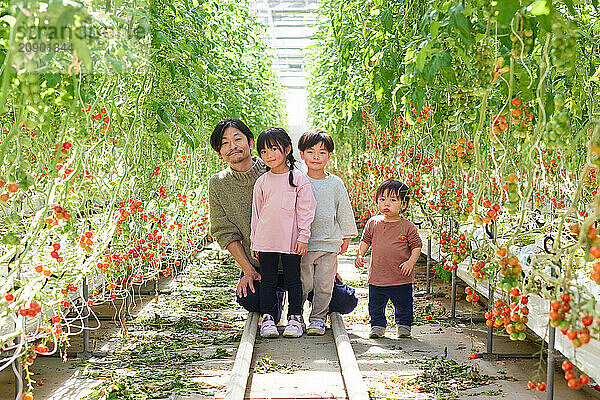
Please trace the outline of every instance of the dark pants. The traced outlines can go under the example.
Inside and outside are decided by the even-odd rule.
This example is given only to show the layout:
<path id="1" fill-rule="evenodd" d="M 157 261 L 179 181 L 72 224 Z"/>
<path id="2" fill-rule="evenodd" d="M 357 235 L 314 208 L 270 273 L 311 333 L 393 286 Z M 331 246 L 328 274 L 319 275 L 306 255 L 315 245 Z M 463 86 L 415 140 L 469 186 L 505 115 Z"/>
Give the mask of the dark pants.
<path id="1" fill-rule="evenodd" d="M 404 285 L 390 286 L 386 287 L 369 285 L 369 296 L 368 307 L 371 326 L 378 326 L 387 327 L 387 321 L 385 315 L 385 309 L 390 299 L 395 309 L 395 323 L 401 325 L 412 326 L 413 320 L 413 307 L 412 284 L 406 284 Z"/>
<path id="2" fill-rule="evenodd" d="M 354 289 L 338 281 L 334 285 L 331 302 L 330 301 L 329 312 L 338 312 L 341 314 L 346 314 L 352 312 L 356 306 L 358 301 Z M 255 292 L 248 291 L 246 297 L 240 297 L 236 295 L 236 299 L 237 303 L 249 312 L 260 312 L 260 303 L 261 281 L 254 281 Z M 275 291 L 276 295 L 276 314 L 273 319 L 276 323 L 280 320 L 282 312 L 285 289 L 283 274 L 279 273 Z M 309 295 L 309 302 L 312 298 L 312 291 Z M 258 270 L 259 274 L 262 271 Z"/>
<path id="3" fill-rule="evenodd" d="M 247 294 L 244 298 L 236 295 L 236 300 L 239 305 L 250 312 L 260 312 L 260 305 L 261 281 L 254 281 L 254 287 L 255 291 L 254 293 L 248 289 Z M 275 323 L 278 323 L 281 317 L 285 292 L 284 280 L 282 274 L 278 274 L 278 278 L 275 290 L 276 300 L 276 308 L 274 318 Z M 258 270 L 259 274 L 260 270 Z"/>
<path id="4" fill-rule="evenodd" d="M 302 286 L 300 276 L 300 264 L 301 256 L 296 254 L 292 254 L 268 252 L 259 252 L 259 259 L 261 275 L 261 289 L 259 297 L 260 301 L 260 314 L 270 314 L 275 319 L 277 312 L 277 306 L 276 289 L 278 278 L 278 269 L 280 257 L 283 267 L 283 274 L 285 286 L 288 292 L 288 315 L 300 315 L 302 312 Z"/>

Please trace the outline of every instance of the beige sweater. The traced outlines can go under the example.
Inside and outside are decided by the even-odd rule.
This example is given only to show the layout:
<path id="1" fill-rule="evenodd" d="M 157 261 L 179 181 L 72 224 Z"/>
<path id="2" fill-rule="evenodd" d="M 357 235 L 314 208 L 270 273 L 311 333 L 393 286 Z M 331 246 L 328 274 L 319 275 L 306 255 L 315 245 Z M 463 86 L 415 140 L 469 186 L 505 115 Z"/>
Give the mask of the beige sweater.
<path id="1" fill-rule="evenodd" d="M 255 268 L 259 267 L 258 262 L 252 259 L 250 255 L 250 244 L 253 188 L 257 179 L 266 172 L 266 167 L 260 158 L 253 156 L 254 164 L 247 172 L 240 172 L 233 170 L 229 167 L 212 176 L 209 183 L 210 227 L 210 232 L 221 248 L 225 249 L 232 241 L 241 241 L 243 247 L 249 260 Z"/>

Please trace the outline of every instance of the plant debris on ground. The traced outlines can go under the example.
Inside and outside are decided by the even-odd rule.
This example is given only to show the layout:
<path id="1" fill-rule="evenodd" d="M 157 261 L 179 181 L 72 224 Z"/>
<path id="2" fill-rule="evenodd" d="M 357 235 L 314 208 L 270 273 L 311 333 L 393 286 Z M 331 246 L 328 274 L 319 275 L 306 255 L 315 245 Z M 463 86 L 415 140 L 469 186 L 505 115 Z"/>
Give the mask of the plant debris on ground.
<path id="1" fill-rule="evenodd" d="M 149 399 L 168 398 L 175 393 L 212 395 L 210 386 L 195 379 L 209 360 L 231 358 L 231 353 L 218 345 L 225 345 L 239 340 L 243 320 L 231 314 L 230 309 L 235 308 L 234 289 L 238 274 L 232 258 L 215 252 L 203 252 L 198 261 L 189 263 L 187 269 L 178 277 L 170 294 L 162 295 L 144 307 L 128 327 L 128 336 L 121 349 L 102 359 L 92 359 L 82 363 L 82 378 L 98 379 L 102 381 L 88 397 L 88 399 Z"/>

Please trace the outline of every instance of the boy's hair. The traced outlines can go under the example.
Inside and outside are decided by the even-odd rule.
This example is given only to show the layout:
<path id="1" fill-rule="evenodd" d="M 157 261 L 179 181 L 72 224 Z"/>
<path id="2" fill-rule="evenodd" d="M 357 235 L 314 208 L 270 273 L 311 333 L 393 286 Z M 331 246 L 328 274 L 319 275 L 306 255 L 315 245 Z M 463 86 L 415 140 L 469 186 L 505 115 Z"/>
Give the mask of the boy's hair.
<path id="1" fill-rule="evenodd" d="M 225 119 L 219 122 L 212 132 L 210 139 L 210 143 L 215 152 L 220 153 L 221 148 L 221 144 L 224 132 L 229 127 L 235 127 L 246 136 L 249 144 L 254 140 L 254 136 L 249 128 L 240 120 L 236 118 L 229 119 Z"/>
<path id="2" fill-rule="evenodd" d="M 375 198 L 377 199 L 381 196 L 387 194 L 392 194 L 396 196 L 401 202 L 409 201 L 409 187 L 401 181 L 390 179 L 385 181 L 377 188 Z"/>
<path id="3" fill-rule="evenodd" d="M 289 145 L 290 151 L 286 158 L 290 169 L 289 174 L 289 184 L 294 187 L 297 187 L 293 182 L 293 171 L 295 160 L 292 149 L 291 150 L 292 143 L 291 139 L 285 129 L 278 127 L 273 127 L 265 130 L 260 134 L 256 141 L 257 147 L 257 151 L 260 157 L 261 151 L 267 147 L 271 147 L 275 146 L 281 149 L 282 154 Z M 268 166 L 267 171 L 270 169 Z"/>
<path id="4" fill-rule="evenodd" d="M 323 129 L 319 128 L 315 128 L 303 133 L 299 140 L 298 145 L 298 149 L 303 152 L 308 148 L 312 147 L 316 145 L 321 142 L 330 154 L 334 149 L 334 143 L 332 138 Z"/>

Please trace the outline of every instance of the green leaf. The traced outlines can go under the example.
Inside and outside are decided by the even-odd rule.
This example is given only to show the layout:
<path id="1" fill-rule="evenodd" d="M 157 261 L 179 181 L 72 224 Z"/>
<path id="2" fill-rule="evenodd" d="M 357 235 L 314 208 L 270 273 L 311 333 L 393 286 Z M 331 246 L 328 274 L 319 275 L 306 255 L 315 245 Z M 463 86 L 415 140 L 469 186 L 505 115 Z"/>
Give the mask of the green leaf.
<path id="1" fill-rule="evenodd" d="M 194 140 L 192 132 L 189 131 L 189 127 L 187 126 L 181 126 L 181 134 L 184 141 L 194 150 L 196 149 L 197 145 Z"/>
<path id="2" fill-rule="evenodd" d="M 425 89 L 421 86 L 417 86 L 417 88 L 413 91 L 411 95 L 411 99 L 413 106 L 417 111 L 418 114 L 423 108 L 425 97 Z"/>
<path id="3" fill-rule="evenodd" d="M 455 6 L 451 8 L 451 24 L 463 41 L 469 46 L 470 46 L 474 43 L 473 39 L 472 30 L 472 26 L 471 24 L 462 13 L 462 7 Z"/>
<path id="4" fill-rule="evenodd" d="M 502 0 L 497 3 L 496 11 L 498 11 L 498 15 L 497 19 L 500 25 L 507 25 L 510 23 L 516 12 L 520 8 L 520 4 L 519 0 Z"/>
<path id="5" fill-rule="evenodd" d="M 532 4 L 529 8 L 529 13 L 530 11 L 531 15 L 537 16 L 544 15 L 549 15 L 551 10 L 551 0 L 537 0 L 536 2 Z"/>
<path id="6" fill-rule="evenodd" d="M 386 31 L 392 33 L 394 29 L 394 25 L 393 14 L 391 10 L 390 9 L 386 9 L 381 15 L 382 24 Z"/>
<path id="7" fill-rule="evenodd" d="M 1 241 L 3 244 L 12 245 L 19 245 L 21 241 L 20 242 L 20 238 L 11 232 L 10 232 L 5 235 L 4 236 Z"/>
<path id="8" fill-rule="evenodd" d="M 573 1 L 571 0 L 564 0 L 564 2 L 566 5 L 571 15 L 576 16 L 577 14 L 575 8 L 574 10 Z"/>
<path id="9" fill-rule="evenodd" d="M 432 20 L 430 26 L 430 34 L 432 38 L 436 38 L 438 36 L 439 32 L 440 24 L 438 21 L 434 20 Z"/>

